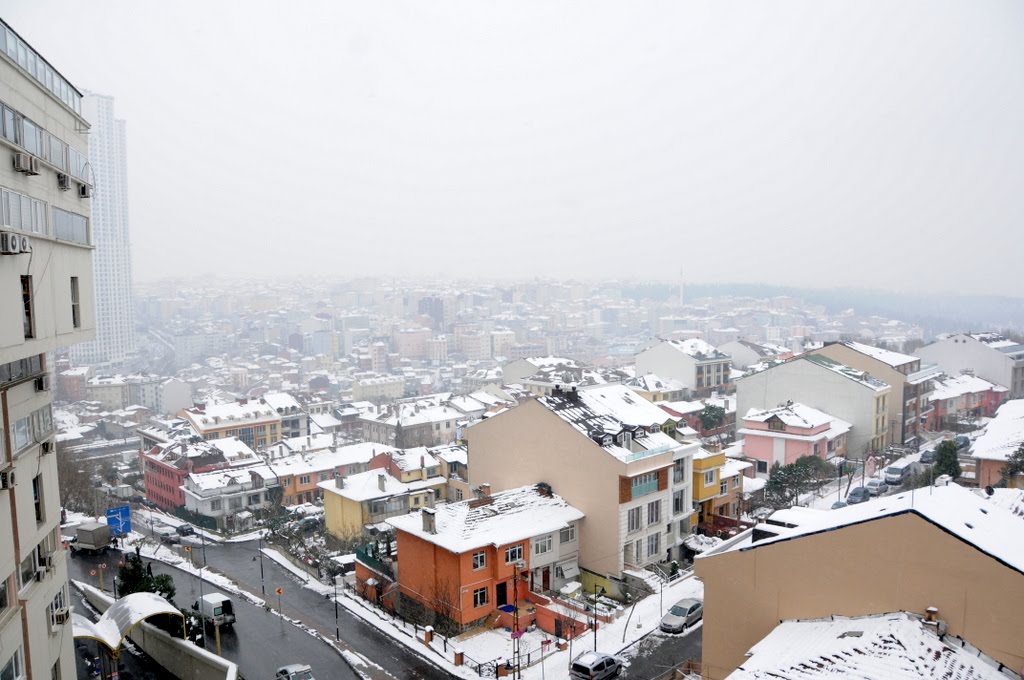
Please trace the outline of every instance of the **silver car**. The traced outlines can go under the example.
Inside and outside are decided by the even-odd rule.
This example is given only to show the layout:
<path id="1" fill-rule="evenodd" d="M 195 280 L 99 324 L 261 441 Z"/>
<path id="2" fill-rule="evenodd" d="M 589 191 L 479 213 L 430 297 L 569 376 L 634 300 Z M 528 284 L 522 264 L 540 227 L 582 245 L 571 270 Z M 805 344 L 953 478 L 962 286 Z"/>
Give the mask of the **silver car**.
<path id="1" fill-rule="evenodd" d="M 703 604 L 700 600 L 692 598 L 686 598 L 673 605 L 660 621 L 660 629 L 665 632 L 674 633 L 682 632 L 688 626 L 700 620 L 703 614 Z"/>
<path id="2" fill-rule="evenodd" d="M 290 664 L 279 668 L 274 676 L 275 680 L 314 680 L 310 666 L 302 664 Z"/>

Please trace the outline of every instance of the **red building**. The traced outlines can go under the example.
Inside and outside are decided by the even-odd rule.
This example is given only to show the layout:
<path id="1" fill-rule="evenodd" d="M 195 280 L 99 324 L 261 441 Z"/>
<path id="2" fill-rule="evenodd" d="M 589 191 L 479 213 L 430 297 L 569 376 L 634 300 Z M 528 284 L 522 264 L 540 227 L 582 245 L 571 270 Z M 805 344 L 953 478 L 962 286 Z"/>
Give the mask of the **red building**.
<path id="1" fill-rule="evenodd" d="M 184 493 L 181 487 L 189 473 L 197 473 L 260 462 L 259 457 L 247 446 L 236 438 L 226 438 L 214 442 L 200 441 L 196 443 L 174 442 L 154 447 L 141 455 L 146 497 L 162 509 L 169 511 L 185 505 Z"/>
<path id="2" fill-rule="evenodd" d="M 992 417 L 1000 405 L 1007 400 L 1009 392 L 1007 388 L 968 374 L 934 381 L 934 391 L 930 395 L 930 410 L 927 415 L 927 428 L 933 431 L 955 429 L 958 422 L 964 419 L 971 419 L 979 417 Z"/>

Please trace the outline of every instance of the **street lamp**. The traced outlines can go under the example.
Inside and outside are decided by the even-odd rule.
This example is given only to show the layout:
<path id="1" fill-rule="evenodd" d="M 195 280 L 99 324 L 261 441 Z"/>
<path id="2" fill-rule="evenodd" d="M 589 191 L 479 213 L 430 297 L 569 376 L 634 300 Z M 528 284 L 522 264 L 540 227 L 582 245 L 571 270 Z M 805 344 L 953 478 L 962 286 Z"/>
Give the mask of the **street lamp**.
<path id="1" fill-rule="evenodd" d="M 599 586 L 599 584 L 595 583 L 594 588 L 595 599 L 593 607 L 593 622 L 594 644 L 594 651 L 597 652 L 597 609 L 598 599 L 606 594 L 605 588 Z"/>
<path id="2" fill-rule="evenodd" d="M 261 585 L 261 592 L 264 598 L 266 598 L 264 579 L 263 555 L 262 550 L 263 530 L 261 528 L 258 534 L 258 552 L 260 565 Z"/>
<path id="3" fill-rule="evenodd" d="M 337 573 L 334 578 L 334 608 L 336 627 L 336 641 L 340 641 L 340 631 L 338 613 L 338 580 L 343 577 Z"/>

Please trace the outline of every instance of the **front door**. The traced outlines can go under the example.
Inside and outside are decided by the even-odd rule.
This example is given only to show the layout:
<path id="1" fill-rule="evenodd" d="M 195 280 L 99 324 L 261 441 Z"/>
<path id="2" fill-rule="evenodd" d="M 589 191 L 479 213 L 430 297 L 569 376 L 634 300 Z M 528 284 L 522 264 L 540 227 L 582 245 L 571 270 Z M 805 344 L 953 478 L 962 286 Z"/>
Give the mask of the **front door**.
<path id="1" fill-rule="evenodd" d="M 508 604 L 507 593 L 507 582 L 497 583 L 495 589 L 496 605 L 499 607 Z"/>
<path id="2" fill-rule="evenodd" d="M 545 592 L 550 590 L 551 582 L 551 578 L 550 567 L 544 567 L 542 571 L 542 587 Z"/>

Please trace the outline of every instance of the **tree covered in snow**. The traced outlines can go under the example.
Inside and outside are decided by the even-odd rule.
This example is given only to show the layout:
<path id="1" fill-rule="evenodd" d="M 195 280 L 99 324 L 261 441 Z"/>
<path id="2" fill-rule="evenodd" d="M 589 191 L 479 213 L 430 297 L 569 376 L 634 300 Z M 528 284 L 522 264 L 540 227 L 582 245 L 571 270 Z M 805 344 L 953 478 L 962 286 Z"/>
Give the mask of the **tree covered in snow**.
<path id="1" fill-rule="evenodd" d="M 1006 465 L 1002 469 L 1001 473 L 1004 482 L 1008 482 L 1014 475 L 1024 474 L 1024 443 L 1022 443 L 1015 451 L 1008 456 Z"/>
<path id="2" fill-rule="evenodd" d="M 131 554 L 126 554 L 125 559 L 118 570 L 117 578 L 118 596 L 122 597 L 135 592 L 152 592 L 160 595 L 173 604 L 173 599 L 176 593 L 175 585 L 172 576 L 165 574 L 153 575 L 151 568 L 147 568 L 139 555 Z"/>

